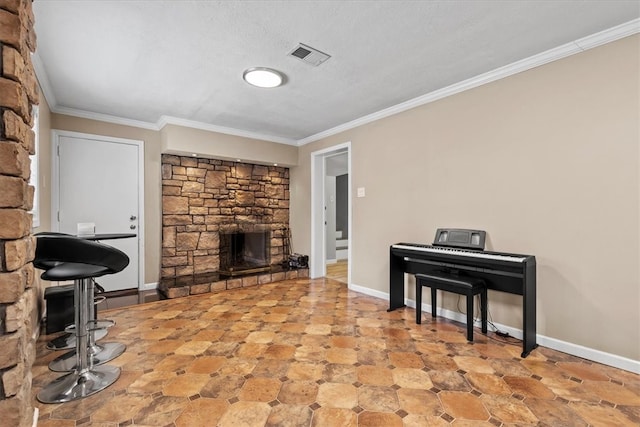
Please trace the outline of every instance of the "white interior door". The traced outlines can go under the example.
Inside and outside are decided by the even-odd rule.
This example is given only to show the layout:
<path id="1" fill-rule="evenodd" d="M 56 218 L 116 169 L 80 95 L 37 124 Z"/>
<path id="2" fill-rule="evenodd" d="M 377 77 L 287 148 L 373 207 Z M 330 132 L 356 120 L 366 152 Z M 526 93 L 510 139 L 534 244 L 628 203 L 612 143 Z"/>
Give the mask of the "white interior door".
<path id="1" fill-rule="evenodd" d="M 101 243 L 116 247 L 126 253 L 130 259 L 129 265 L 120 273 L 105 276 L 96 280 L 108 291 L 139 288 L 139 271 L 140 267 L 139 246 L 140 191 L 141 186 L 139 169 L 140 165 L 141 148 L 139 142 L 89 136 L 77 136 L 58 135 L 57 142 L 58 206 L 58 231 L 77 235 L 79 223 L 95 223 L 95 233 L 135 233 L 137 237 L 113 240 L 106 240 Z"/>

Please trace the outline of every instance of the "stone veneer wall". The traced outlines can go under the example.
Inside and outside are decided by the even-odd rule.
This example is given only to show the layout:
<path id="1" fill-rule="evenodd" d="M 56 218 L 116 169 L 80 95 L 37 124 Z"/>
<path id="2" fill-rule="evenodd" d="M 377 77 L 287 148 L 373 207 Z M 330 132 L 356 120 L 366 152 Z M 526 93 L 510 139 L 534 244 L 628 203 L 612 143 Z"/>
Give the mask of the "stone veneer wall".
<path id="1" fill-rule="evenodd" d="M 41 295 L 34 282 L 34 268 L 32 262 L 35 250 L 35 238 L 31 235 L 33 190 L 28 184 L 30 173 L 30 154 L 35 154 L 35 138 L 31 128 L 33 123 L 32 106 L 38 103 L 38 88 L 31 60 L 31 54 L 36 47 L 31 0 L 0 0 L 0 225 L 0 424 L 8 426 L 31 426 L 33 421 L 33 410 L 31 394 L 32 367 L 36 353 L 35 344 L 39 328 Z"/>
<path id="2" fill-rule="evenodd" d="M 289 226 L 289 169 L 284 167 L 268 166 L 220 160 L 178 156 L 163 154 L 162 159 L 162 217 L 163 229 L 161 278 L 175 277 L 219 271 L 219 232 L 271 231 L 271 264 L 277 264 L 283 261 L 283 237 Z"/>

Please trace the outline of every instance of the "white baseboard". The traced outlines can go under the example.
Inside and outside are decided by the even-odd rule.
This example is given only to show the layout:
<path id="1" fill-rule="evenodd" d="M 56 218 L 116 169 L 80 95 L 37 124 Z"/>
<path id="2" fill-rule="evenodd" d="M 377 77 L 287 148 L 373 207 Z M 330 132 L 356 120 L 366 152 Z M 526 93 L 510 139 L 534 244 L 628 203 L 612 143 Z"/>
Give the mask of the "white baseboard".
<path id="1" fill-rule="evenodd" d="M 378 291 L 373 289 L 360 286 L 353 284 L 349 284 L 348 287 L 351 291 L 352 290 L 371 296 L 372 296 L 389 301 L 389 294 L 384 292 Z"/>
<path id="2" fill-rule="evenodd" d="M 146 283 L 142 285 L 139 289 L 139 291 L 153 290 L 157 289 L 158 284 L 157 282 L 153 282 L 151 283 Z"/>
<path id="3" fill-rule="evenodd" d="M 332 264 L 337 263 L 337 259 L 328 259 L 324 261 L 326 262 L 324 263 L 328 264 Z"/>
<path id="4" fill-rule="evenodd" d="M 544 336 L 537 335 L 537 341 L 539 345 L 577 356 L 586 359 L 635 373 L 640 375 L 640 361 L 631 359 L 594 349 Z"/>
<path id="5" fill-rule="evenodd" d="M 539 345 L 579 357 L 596 362 L 635 373 L 640 374 L 640 361 L 586 347 L 576 344 L 537 334 L 536 341 Z M 388 301 L 390 299 L 388 293 L 360 286 L 353 284 L 349 284 L 348 288 L 361 293 Z M 448 319 L 466 323 L 466 314 L 464 314 L 446 309 L 438 308 L 436 313 L 440 316 Z M 492 323 L 499 329 L 518 339 L 522 339 L 523 335 L 522 330 L 495 322 Z M 422 312 L 431 313 L 431 304 L 422 304 Z M 404 299 L 407 306 L 415 309 L 416 305 L 414 300 Z"/>

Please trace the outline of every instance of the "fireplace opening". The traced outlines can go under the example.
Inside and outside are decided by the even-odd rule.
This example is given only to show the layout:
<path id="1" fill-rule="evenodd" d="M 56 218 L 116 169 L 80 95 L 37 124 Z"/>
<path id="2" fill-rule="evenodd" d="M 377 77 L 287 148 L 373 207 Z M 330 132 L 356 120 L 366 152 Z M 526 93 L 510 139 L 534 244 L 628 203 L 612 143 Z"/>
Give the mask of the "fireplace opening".
<path id="1" fill-rule="evenodd" d="M 232 276 L 247 274 L 255 272 L 265 271 L 270 269 L 270 231 L 265 231 L 261 232 L 244 232 L 220 233 L 219 245 L 220 265 L 220 274 Z"/>

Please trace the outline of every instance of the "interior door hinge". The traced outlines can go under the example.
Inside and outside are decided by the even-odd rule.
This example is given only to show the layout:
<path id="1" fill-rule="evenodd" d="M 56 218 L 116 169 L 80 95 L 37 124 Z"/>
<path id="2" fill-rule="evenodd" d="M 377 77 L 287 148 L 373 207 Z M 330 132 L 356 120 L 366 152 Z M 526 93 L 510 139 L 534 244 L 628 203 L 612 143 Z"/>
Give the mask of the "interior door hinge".
<path id="1" fill-rule="evenodd" d="M 60 221 L 60 213 L 58 210 L 57 215 L 57 219 L 59 223 Z"/>

